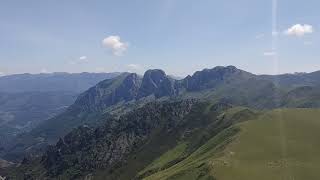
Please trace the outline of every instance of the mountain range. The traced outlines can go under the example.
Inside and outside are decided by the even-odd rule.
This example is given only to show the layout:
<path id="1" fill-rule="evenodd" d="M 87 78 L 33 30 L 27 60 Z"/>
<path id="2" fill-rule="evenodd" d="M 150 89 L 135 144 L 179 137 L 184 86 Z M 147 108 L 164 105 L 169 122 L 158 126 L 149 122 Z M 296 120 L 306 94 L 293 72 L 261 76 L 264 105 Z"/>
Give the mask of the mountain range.
<path id="1" fill-rule="evenodd" d="M 277 109 L 288 108 L 298 112 L 297 117 L 308 113 L 308 110 L 299 110 L 294 108 L 313 109 L 320 107 L 320 72 L 280 75 L 257 75 L 238 69 L 234 66 L 218 67 L 197 72 L 180 80 L 173 79 L 160 69 L 147 70 L 143 76 L 133 73 L 123 73 L 116 77 L 102 81 L 80 94 L 72 105 L 56 116 L 41 123 L 30 131 L 19 135 L 2 149 L 2 158 L 16 162 L 23 159 L 20 165 L 0 172 L 10 179 L 158 179 L 214 179 L 224 172 L 224 168 L 229 167 L 227 163 L 234 160 L 225 154 L 225 148 L 241 135 L 243 128 L 255 132 L 245 125 L 238 125 L 257 119 L 269 118 L 277 115 Z M 314 122 L 314 117 L 318 115 L 318 111 L 314 110 L 311 117 L 307 116 L 310 122 Z M 218 166 L 216 175 L 212 163 L 223 163 Z M 219 157 L 229 159 L 225 165 L 223 160 L 219 161 Z M 291 114 L 290 109 L 283 114 Z M 258 134 L 262 136 L 267 134 Z"/>
<path id="2" fill-rule="evenodd" d="M 112 78 L 120 74 L 121 73 L 86 73 L 88 72 L 80 73 L 73 73 L 57 72 L 52 73 L 30 74 L 27 73 L 23 74 L 17 74 L 5 76 L 0 77 L 0 92 L 14 93 L 17 92 L 60 92 L 58 91 L 82 93 L 89 88 L 93 86 L 100 81 L 107 79 Z"/>
<path id="3" fill-rule="evenodd" d="M 0 77 L 0 147 L 5 146 L 15 136 L 23 132 L 28 132 L 42 122 L 55 116 L 65 111 L 67 107 L 73 104 L 79 94 L 100 81 L 117 76 L 120 73 L 81 73 L 77 74 L 61 73 L 51 73 L 49 74 L 24 74 L 12 75 Z"/>

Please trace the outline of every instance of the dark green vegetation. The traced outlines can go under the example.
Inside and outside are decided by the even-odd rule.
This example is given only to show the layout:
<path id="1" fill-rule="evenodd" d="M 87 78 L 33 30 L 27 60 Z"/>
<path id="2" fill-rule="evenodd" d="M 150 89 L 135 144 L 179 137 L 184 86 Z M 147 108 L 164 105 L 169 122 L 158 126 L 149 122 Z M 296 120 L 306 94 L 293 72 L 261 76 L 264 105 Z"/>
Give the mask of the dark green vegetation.
<path id="1" fill-rule="evenodd" d="M 232 66 L 202 70 L 181 80 L 175 80 L 166 75 L 162 70 L 148 70 L 143 77 L 133 73 L 125 73 L 113 79 L 104 80 L 80 95 L 75 102 L 64 112 L 46 121 L 29 132 L 17 137 L 4 156 L 7 159 L 18 160 L 27 154 L 20 166 L 4 169 L 0 174 L 16 179 L 148 179 L 238 179 L 248 179 L 244 174 L 249 172 L 244 168 L 238 168 L 238 163 L 243 163 L 243 167 L 249 168 L 250 158 L 246 156 L 242 159 L 231 159 L 241 153 L 245 153 L 248 147 L 254 151 L 256 141 L 261 141 L 260 147 L 270 146 L 263 138 L 268 137 L 268 133 L 275 136 L 274 127 L 267 122 L 281 123 L 285 120 L 289 125 L 291 117 L 295 116 L 297 123 L 291 126 L 303 127 L 300 123 L 311 123 L 320 115 L 318 111 L 310 109 L 272 110 L 282 108 L 318 108 L 320 104 L 320 97 L 318 73 L 272 76 L 259 76 L 238 69 Z M 262 162 L 261 169 L 251 168 L 253 174 L 264 170 L 263 152 L 252 159 L 256 158 L 258 168 Z M 251 128 L 247 128 L 246 124 L 254 124 L 258 122 L 266 123 L 266 130 Z M 307 163 L 301 161 L 302 173 L 308 172 Z M 244 134 L 248 131 L 252 132 L 253 139 L 244 138 Z M 302 134 L 300 138 L 293 141 L 305 141 L 306 134 Z M 290 160 L 302 155 L 296 152 Z M 279 111 L 284 118 L 274 115 Z M 280 137 L 270 138 L 270 143 Z M 271 155 L 266 155 L 271 158 L 275 151 L 271 151 Z M 234 171 L 226 176 L 224 173 Z M 300 121 L 304 116 L 306 121 Z M 242 146 L 242 142 L 248 143 Z M 315 147 L 314 151 L 320 150 Z M 267 169 L 265 176 L 268 177 Z M 298 173 L 295 177 L 300 178 Z M 315 176 L 305 176 L 311 178 Z"/>
<path id="2" fill-rule="evenodd" d="M 117 119 L 106 119 L 106 125 L 96 129 L 92 129 L 86 126 L 82 126 L 74 130 L 63 138 L 59 140 L 56 146 L 51 146 L 42 157 L 31 161 L 25 161 L 15 172 L 16 178 L 30 178 L 34 177 L 47 178 L 51 178 L 56 177 L 64 179 L 72 179 L 81 177 L 90 174 L 98 179 L 129 179 L 133 177 L 140 179 L 158 171 L 164 167 L 151 166 L 140 174 L 139 171 L 141 170 L 162 154 L 177 146 L 182 146 L 176 156 L 163 162 L 163 165 L 168 167 L 186 158 L 198 148 L 210 139 L 226 128 L 237 122 L 244 121 L 239 114 L 243 113 L 248 117 L 254 118 L 257 114 L 245 108 L 233 108 L 228 104 L 223 103 L 211 104 L 203 102 L 198 102 L 194 100 L 185 100 L 187 101 L 167 102 L 158 103 L 152 102 Z M 238 131 L 235 129 L 226 136 L 232 136 Z M 222 113 L 227 110 L 227 114 Z"/>

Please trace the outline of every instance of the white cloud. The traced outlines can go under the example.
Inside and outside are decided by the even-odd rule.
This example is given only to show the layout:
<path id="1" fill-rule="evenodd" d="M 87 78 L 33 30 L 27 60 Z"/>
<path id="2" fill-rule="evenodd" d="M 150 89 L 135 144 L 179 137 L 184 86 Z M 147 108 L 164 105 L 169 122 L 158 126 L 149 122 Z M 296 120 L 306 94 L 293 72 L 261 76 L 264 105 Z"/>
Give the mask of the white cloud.
<path id="1" fill-rule="evenodd" d="M 126 51 L 128 47 L 128 43 L 126 42 L 122 42 L 120 37 L 118 36 L 111 36 L 104 38 L 102 42 L 103 46 L 104 46 L 112 51 L 113 55 L 118 56 L 122 56 L 125 51 Z"/>
<path id="2" fill-rule="evenodd" d="M 307 24 L 302 25 L 300 24 L 296 24 L 289 28 L 284 32 L 287 35 L 294 36 L 298 36 L 300 37 L 305 35 L 306 34 L 310 34 L 314 32 L 314 30 L 312 26 Z"/>
<path id="3" fill-rule="evenodd" d="M 266 56 L 275 56 L 276 54 L 276 52 L 272 51 L 268 51 L 270 52 L 264 52 L 263 55 Z"/>
<path id="4" fill-rule="evenodd" d="M 0 72 L 0 76 L 4 76 L 6 74 L 4 72 Z"/>
<path id="5" fill-rule="evenodd" d="M 82 56 L 78 58 L 80 59 L 78 60 L 86 61 L 87 60 L 87 56 Z"/>

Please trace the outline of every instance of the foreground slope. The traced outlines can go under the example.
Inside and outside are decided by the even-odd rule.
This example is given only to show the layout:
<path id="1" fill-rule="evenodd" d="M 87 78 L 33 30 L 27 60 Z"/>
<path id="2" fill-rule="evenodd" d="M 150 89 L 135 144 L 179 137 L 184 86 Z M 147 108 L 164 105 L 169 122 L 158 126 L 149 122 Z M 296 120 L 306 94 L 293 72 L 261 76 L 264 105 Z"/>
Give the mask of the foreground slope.
<path id="1" fill-rule="evenodd" d="M 320 158 L 318 154 L 320 149 L 320 143 L 318 138 L 320 135 L 319 128 L 320 130 L 320 110 L 300 109 L 285 109 L 274 111 L 266 114 L 256 121 L 247 122 L 240 125 L 242 131 L 239 137 L 238 141 L 228 147 L 226 152 L 234 152 L 232 156 L 224 156 L 223 159 L 226 163 L 215 166 L 213 164 L 213 171 L 216 171 L 216 176 L 220 179 L 235 179 L 236 177 L 240 179 L 280 179 L 319 179 Z"/>
<path id="2" fill-rule="evenodd" d="M 223 180 L 288 179 L 319 179 L 320 159 L 318 155 L 320 144 L 318 140 L 320 124 L 320 109 L 280 109 L 264 112 L 258 112 L 242 107 L 235 107 L 225 103 L 210 104 L 206 102 L 180 101 L 165 103 L 151 103 L 122 117 L 118 120 L 109 119 L 106 125 L 95 130 L 85 126 L 78 128 L 59 141 L 55 146 L 50 147 L 43 157 L 33 160 L 25 160 L 20 167 L 11 169 L 1 173 L 10 179 L 107 179 L 119 179 L 174 180 L 219 179 Z"/>
<path id="3" fill-rule="evenodd" d="M 55 146 L 51 146 L 42 157 L 31 160 L 24 160 L 21 166 L 8 171 L 5 175 L 9 178 L 16 179 L 21 179 L 25 178 L 32 179 L 81 179 L 87 176 L 97 179 L 130 179 L 135 178 L 140 179 L 153 173 L 158 170 L 157 167 L 152 167 L 143 172 L 138 173 L 164 153 L 177 146 L 181 147 L 178 154 L 175 159 L 170 160 L 169 165 L 176 163 L 186 158 L 209 139 L 241 119 L 241 118 L 235 114 L 244 113 L 250 116 L 256 116 L 254 113 L 245 108 L 233 108 L 228 104 L 223 103 L 213 104 L 191 100 L 186 101 L 166 102 L 152 102 L 117 119 L 107 119 L 105 125 L 95 129 L 84 126 L 76 129 L 60 140 Z M 233 109 L 235 115 L 229 116 L 221 115 L 226 109 Z M 236 133 L 236 130 L 230 134 Z"/>
<path id="4" fill-rule="evenodd" d="M 320 142 L 318 141 L 320 124 L 320 110 L 310 109 L 280 109 L 263 114 L 259 118 L 238 124 L 226 130 L 210 140 L 204 145 L 186 159 L 162 171 L 153 174 L 145 178 L 149 180 L 166 179 L 210 179 L 233 180 L 239 179 L 254 180 L 258 179 L 267 180 L 271 179 L 280 180 L 319 179 L 320 159 L 318 155 L 320 148 Z M 226 142 L 231 139 L 225 138 L 232 128 L 240 128 L 239 133 L 233 138 L 231 143 L 221 143 L 217 146 L 217 142 Z"/>

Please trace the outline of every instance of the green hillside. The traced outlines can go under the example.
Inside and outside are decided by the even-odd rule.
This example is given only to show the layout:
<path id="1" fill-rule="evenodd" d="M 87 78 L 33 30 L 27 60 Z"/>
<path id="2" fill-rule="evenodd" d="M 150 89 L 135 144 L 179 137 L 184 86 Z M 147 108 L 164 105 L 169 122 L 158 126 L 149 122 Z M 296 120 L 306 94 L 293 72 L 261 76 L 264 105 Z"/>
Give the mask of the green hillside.
<path id="1" fill-rule="evenodd" d="M 181 80 L 172 80 L 161 70 L 148 70 L 143 77 L 133 73 L 124 74 L 113 79 L 101 82 L 84 93 L 63 113 L 38 126 L 29 133 L 18 136 L 9 148 L 4 149 L 4 160 L 19 160 L 28 154 L 19 167 L 10 167 L 0 170 L 0 174 L 10 179 L 76 179 L 87 178 L 108 180 L 147 179 L 179 179 L 183 180 L 206 179 L 259 179 L 263 178 L 296 179 L 316 179 L 314 171 L 318 168 L 316 154 L 318 150 L 316 138 L 318 126 L 316 122 L 320 114 L 318 110 L 306 109 L 319 107 L 319 87 L 313 86 L 300 87 L 288 90 L 280 88 L 275 84 L 256 75 L 228 66 L 199 71 Z M 306 108 L 304 109 L 276 109 L 278 108 Z M 47 144 L 53 144 L 47 148 Z"/>
<path id="2" fill-rule="evenodd" d="M 148 70 L 142 77 L 134 73 L 125 73 L 115 78 L 104 80 L 80 95 L 75 102 L 68 109 L 44 122 L 37 125 L 30 131 L 19 135 L 10 140 L 5 141 L 6 146 L 0 149 L 0 157 L 7 160 L 17 162 L 21 161 L 24 156 L 38 156 L 42 153 L 46 146 L 55 144 L 59 138 L 66 135 L 75 128 L 82 125 L 87 125 L 91 127 L 98 127 L 104 124 L 106 117 L 113 116 L 117 118 L 137 108 L 141 107 L 149 102 L 156 101 L 160 102 L 166 100 L 174 101 L 179 100 L 196 99 L 201 101 L 222 102 L 230 104 L 259 110 L 281 108 L 316 108 L 320 106 L 319 95 L 319 89 L 315 80 L 308 86 L 299 86 L 300 79 L 295 79 L 294 88 L 285 88 L 274 83 L 274 82 L 257 75 L 244 71 L 233 66 L 222 67 L 222 65 L 214 68 L 195 72 L 192 76 L 188 76 L 181 80 L 175 80 L 166 75 L 164 71 L 158 69 Z M 4 132 L 11 129 L 5 128 Z M 6 112 L 3 116 L 8 117 Z M 23 120 L 26 116 L 21 116 Z M 24 109 L 28 111 L 29 107 Z"/>
<path id="3" fill-rule="evenodd" d="M 146 180 L 175 179 L 205 179 L 238 180 L 267 180 L 272 179 L 276 180 L 319 179 L 320 158 L 318 155 L 320 148 L 320 143 L 318 139 L 320 134 L 319 130 L 320 126 L 320 110 L 308 109 L 281 109 L 265 113 L 257 119 L 244 122 L 236 125 L 224 131 L 210 140 L 187 158 L 180 162 L 172 166 L 150 176 L 145 178 Z M 151 165 L 152 167 L 161 166 L 168 159 L 167 155 L 177 156 L 178 152 L 183 146 L 183 144 L 164 154 Z M 232 132 L 240 127 L 240 131 L 236 136 Z"/>

